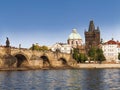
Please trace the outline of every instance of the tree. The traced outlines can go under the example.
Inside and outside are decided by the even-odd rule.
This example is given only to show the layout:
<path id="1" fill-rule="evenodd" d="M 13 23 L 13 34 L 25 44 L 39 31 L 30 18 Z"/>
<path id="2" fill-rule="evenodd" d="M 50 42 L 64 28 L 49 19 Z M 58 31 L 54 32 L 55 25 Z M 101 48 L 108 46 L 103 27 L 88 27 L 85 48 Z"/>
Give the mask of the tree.
<path id="1" fill-rule="evenodd" d="M 73 57 L 78 63 L 82 63 L 86 61 L 87 60 L 87 56 L 85 54 L 81 53 L 79 53 L 79 49 L 75 48 L 74 47 L 73 53 Z"/>
<path id="2" fill-rule="evenodd" d="M 30 46 L 30 50 L 42 51 L 46 51 L 49 50 L 47 46 L 40 46 L 37 44 L 33 44 L 31 48 Z"/>
<path id="3" fill-rule="evenodd" d="M 90 60 L 95 60 L 96 56 L 96 49 L 93 47 L 89 49 L 91 50 L 88 51 L 88 55 L 90 58 Z"/>
<path id="4" fill-rule="evenodd" d="M 39 51 L 40 47 L 40 46 L 36 44 L 35 46 L 34 44 L 34 50 L 35 50 Z"/>
<path id="5" fill-rule="evenodd" d="M 118 58 L 120 61 L 120 53 L 118 53 Z"/>
<path id="6" fill-rule="evenodd" d="M 40 51 L 48 51 L 48 47 L 46 46 L 42 46 L 41 48 L 40 46 Z"/>
<path id="7" fill-rule="evenodd" d="M 34 50 L 34 45 L 33 43 L 31 48 L 30 46 L 30 50 Z"/>
<path id="8" fill-rule="evenodd" d="M 102 50 L 103 49 L 97 48 L 92 47 L 88 52 L 88 56 L 90 57 L 90 60 L 95 60 L 100 62 L 100 63 L 105 60 L 106 60 Z"/>
<path id="9" fill-rule="evenodd" d="M 79 53 L 79 62 L 83 63 L 84 62 L 87 60 L 87 56 L 83 53 Z"/>
<path id="10" fill-rule="evenodd" d="M 88 58 L 86 54 L 84 54 L 84 62 L 88 60 Z"/>
<path id="11" fill-rule="evenodd" d="M 100 62 L 100 63 L 105 60 L 105 57 L 102 50 L 103 49 L 97 48 L 96 53 L 96 60 Z"/>
<path id="12" fill-rule="evenodd" d="M 76 48 L 74 48 L 73 51 L 73 59 L 75 59 L 78 63 L 79 61 L 79 50 Z"/>

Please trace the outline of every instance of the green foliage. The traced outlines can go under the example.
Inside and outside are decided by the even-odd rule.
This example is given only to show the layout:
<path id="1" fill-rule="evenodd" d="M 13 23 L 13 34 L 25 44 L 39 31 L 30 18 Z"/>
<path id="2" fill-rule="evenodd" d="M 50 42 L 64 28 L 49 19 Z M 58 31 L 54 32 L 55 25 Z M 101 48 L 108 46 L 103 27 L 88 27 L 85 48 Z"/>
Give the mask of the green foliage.
<path id="1" fill-rule="evenodd" d="M 96 56 L 96 48 L 92 47 L 88 52 L 88 56 L 90 57 L 90 60 L 95 60 Z"/>
<path id="2" fill-rule="evenodd" d="M 118 53 L 118 58 L 120 61 L 120 53 Z"/>
<path id="3" fill-rule="evenodd" d="M 91 48 L 88 53 L 88 55 L 90 58 L 90 60 L 94 60 L 99 61 L 101 62 L 105 60 L 105 55 L 104 57 L 102 49 L 98 48 L 97 49 L 95 48 Z"/>
<path id="4" fill-rule="evenodd" d="M 75 48 L 73 51 L 73 58 L 77 61 L 79 61 L 79 50 Z"/>
<path id="5" fill-rule="evenodd" d="M 40 48 L 40 46 L 36 44 L 36 45 L 33 44 L 31 48 L 30 46 L 30 50 L 42 51 L 46 51 L 49 50 L 47 46 L 41 46 Z"/>
<path id="6" fill-rule="evenodd" d="M 87 60 L 87 56 L 85 54 L 81 53 L 79 55 L 79 62 L 83 63 L 84 62 Z"/>
<path id="7" fill-rule="evenodd" d="M 73 57 L 79 64 L 81 62 L 82 63 L 86 61 L 87 60 L 87 56 L 85 54 L 81 53 L 79 53 L 79 49 L 75 48 L 73 51 Z"/>
<path id="8" fill-rule="evenodd" d="M 31 48 L 30 46 L 30 50 L 37 50 L 38 51 L 40 47 L 40 46 L 36 44 L 37 45 L 33 44 Z"/>
<path id="9" fill-rule="evenodd" d="M 41 49 L 39 50 L 44 51 L 48 51 L 48 47 L 47 46 L 43 46 L 39 48 Z"/>
<path id="10" fill-rule="evenodd" d="M 104 57 L 102 49 L 98 48 L 96 51 L 97 55 L 96 56 L 96 60 L 100 61 L 100 62 L 105 60 L 105 57 Z"/>

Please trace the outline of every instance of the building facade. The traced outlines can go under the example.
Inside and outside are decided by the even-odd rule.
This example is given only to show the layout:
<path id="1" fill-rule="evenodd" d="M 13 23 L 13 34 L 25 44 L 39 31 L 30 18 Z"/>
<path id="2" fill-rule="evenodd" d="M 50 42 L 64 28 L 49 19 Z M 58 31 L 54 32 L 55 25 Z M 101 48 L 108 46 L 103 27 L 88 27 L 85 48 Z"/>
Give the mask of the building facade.
<path id="1" fill-rule="evenodd" d="M 85 36 L 85 46 L 87 53 L 91 47 L 98 47 L 98 46 L 100 43 L 100 31 L 98 26 L 96 30 L 94 24 L 94 22 L 92 21 L 90 21 L 89 27 L 88 31 L 86 31 L 84 32 Z"/>
<path id="2" fill-rule="evenodd" d="M 69 36 L 67 41 L 68 45 L 70 45 L 75 48 L 78 46 L 81 46 L 82 44 L 82 39 L 80 35 L 77 31 L 76 29 L 73 29 L 71 34 Z"/>
<path id="3" fill-rule="evenodd" d="M 71 45 L 69 45 L 65 43 L 58 43 L 54 44 L 51 48 L 51 49 L 54 53 L 55 52 L 58 50 L 60 51 L 58 52 L 70 54 L 72 49 Z"/>
<path id="4" fill-rule="evenodd" d="M 110 40 L 102 44 L 102 47 L 103 53 L 105 57 L 107 62 L 118 62 L 119 61 L 118 58 L 118 53 L 120 53 L 120 42 L 116 41 L 115 42 L 112 38 L 112 40 Z"/>

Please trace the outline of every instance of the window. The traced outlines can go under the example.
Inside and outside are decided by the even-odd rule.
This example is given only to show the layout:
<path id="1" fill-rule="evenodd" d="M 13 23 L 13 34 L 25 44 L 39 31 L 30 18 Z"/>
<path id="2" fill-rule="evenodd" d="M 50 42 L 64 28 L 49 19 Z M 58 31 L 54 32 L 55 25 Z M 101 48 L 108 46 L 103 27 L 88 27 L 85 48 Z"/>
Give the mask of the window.
<path id="1" fill-rule="evenodd" d="M 76 45 L 78 45 L 78 41 L 76 41 Z"/>
<path id="2" fill-rule="evenodd" d="M 73 41 L 70 42 L 73 44 Z"/>

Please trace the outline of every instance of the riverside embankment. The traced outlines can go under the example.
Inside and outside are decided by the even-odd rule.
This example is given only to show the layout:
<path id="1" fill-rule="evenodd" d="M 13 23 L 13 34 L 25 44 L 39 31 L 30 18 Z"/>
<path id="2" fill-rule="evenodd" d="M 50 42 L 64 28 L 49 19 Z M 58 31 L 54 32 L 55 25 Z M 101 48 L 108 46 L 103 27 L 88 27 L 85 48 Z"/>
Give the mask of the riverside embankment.
<path id="1" fill-rule="evenodd" d="M 103 67 L 103 69 L 116 68 L 117 69 L 118 68 L 119 69 L 120 68 L 120 64 L 77 64 L 72 66 L 68 66 L 54 67 L 40 67 L 42 68 L 38 67 L 28 67 L 14 68 L 9 67 L 11 68 L 0 68 L 0 71 L 20 71 L 33 70 L 56 70 L 69 69 L 96 69 L 94 68 L 98 69 L 102 69 Z"/>
<path id="2" fill-rule="evenodd" d="M 79 69 L 84 68 L 120 68 L 120 64 L 78 64 L 75 66 L 74 67 Z"/>

